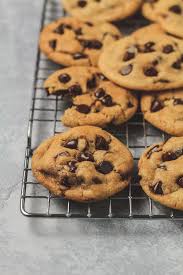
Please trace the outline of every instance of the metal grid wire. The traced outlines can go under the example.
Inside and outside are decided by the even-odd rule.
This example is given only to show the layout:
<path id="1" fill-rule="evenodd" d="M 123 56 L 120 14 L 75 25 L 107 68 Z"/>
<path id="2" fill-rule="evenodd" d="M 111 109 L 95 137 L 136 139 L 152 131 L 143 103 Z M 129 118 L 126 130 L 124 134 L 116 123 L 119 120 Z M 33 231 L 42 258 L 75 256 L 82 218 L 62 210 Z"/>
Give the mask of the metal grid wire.
<path id="1" fill-rule="evenodd" d="M 183 212 L 169 209 L 162 206 L 152 201 L 142 190 L 138 183 L 137 170 L 137 162 L 144 149 L 153 143 L 164 141 L 167 137 L 160 131 L 156 129 L 144 120 L 140 110 L 135 115 L 131 120 L 124 125 L 106 129 L 128 146 L 134 156 L 135 166 L 134 177 L 129 187 L 124 190 L 120 193 L 104 201 L 90 204 L 83 204 L 70 201 L 64 198 L 54 196 L 47 191 L 43 186 L 36 182 L 32 175 L 31 166 L 31 160 L 32 154 L 36 147 L 40 144 L 42 140 L 57 133 L 64 131 L 65 127 L 60 123 L 60 117 L 63 113 L 67 105 L 61 98 L 56 96 L 47 96 L 43 88 L 43 83 L 50 73 L 61 67 L 52 63 L 43 55 L 38 50 L 34 81 L 34 86 L 30 114 L 28 128 L 27 145 L 25 155 L 21 196 L 21 211 L 25 216 L 36 217 L 83 218 L 117 218 L 140 219 L 183 219 Z M 65 15 L 60 4 L 60 0 L 44 0 L 44 4 L 41 22 L 41 29 L 46 24 L 60 17 Z M 137 28 L 146 24 L 143 18 L 138 15 L 136 17 L 117 24 L 123 32 L 128 33 Z"/>

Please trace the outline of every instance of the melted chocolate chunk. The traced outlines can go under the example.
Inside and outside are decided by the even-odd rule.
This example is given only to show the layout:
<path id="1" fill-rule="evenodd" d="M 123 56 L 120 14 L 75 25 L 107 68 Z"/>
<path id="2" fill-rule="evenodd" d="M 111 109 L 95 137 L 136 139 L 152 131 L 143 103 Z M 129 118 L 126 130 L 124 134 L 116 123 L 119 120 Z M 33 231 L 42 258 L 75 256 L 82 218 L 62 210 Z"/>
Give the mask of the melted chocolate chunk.
<path id="1" fill-rule="evenodd" d="M 75 59 L 75 60 L 88 58 L 88 56 L 86 54 L 78 52 L 78 53 L 73 54 L 73 59 Z"/>
<path id="2" fill-rule="evenodd" d="M 67 74 L 62 74 L 58 76 L 58 80 L 62 83 L 66 83 L 70 81 L 71 79 L 71 77 Z"/>
<path id="3" fill-rule="evenodd" d="M 183 105 L 183 99 L 179 98 L 175 98 L 173 104 L 176 105 Z"/>
<path id="4" fill-rule="evenodd" d="M 78 35 L 82 35 L 83 33 L 82 32 L 82 28 L 79 28 L 75 30 L 75 34 Z"/>
<path id="5" fill-rule="evenodd" d="M 87 1 L 83 0 L 79 0 L 78 3 L 77 3 L 80 8 L 84 8 L 87 4 Z"/>
<path id="6" fill-rule="evenodd" d="M 67 24 L 60 24 L 55 30 L 54 32 L 58 34 L 64 34 L 64 30 L 67 29 L 72 29 L 72 26 Z"/>
<path id="7" fill-rule="evenodd" d="M 96 88 L 97 84 L 96 77 L 94 74 L 91 79 L 87 80 L 87 88 L 90 89 Z"/>
<path id="8" fill-rule="evenodd" d="M 70 187 L 74 185 L 74 182 L 67 176 L 65 176 L 62 180 L 60 184 L 65 186 L 66 187 Z"/>
<path id="9" fill-rule="evenodd" d="M 153 48 L 155 44 L 156 43 L 149 41 L 151 42 L 147 42 L 144 46 L 144 48 L 143 52 L 145 53 L 154 52 L 155 50 Z"/>
<path id="10" fill-rule="evenodd" d="M 92 25 L 94 24 L 90 22 L 86 22 L 84 23 L 90 27 L 94 26 Z"/>
<path id="11" fill-rule="evenodd" d="M 96 40 L 80 40 L 81 43 L 84 48 L 95 49 L 101 49 L 103 45 L 100 41 Z"/>
<path id="12" fill-rule="evenodd" d="M 181 69 L 181 65 L 182 61 L 180 60 L 178 60 L 172 64 L 172 67 L 175 69 L 180 70 Z"/>
<path id="13" fill-rule="evenodd" d="M 72 86 L 68 89 L 70 95 L 73 96 L 81 95 L 82 94 L 82 90 L 80 85 L 77 84 Z"/>
<path id="14" fill-rule="evenodd" d="M 183 155 L 183 149 L 180 149 L 174 152 L 167 152 L 162 155 L 162 158 L 163 162 L 175 160 Z"/>
<path id="15" fill-rule="evenodd" d="M 152 148 L 150 148 L 152 149 L 148 151 L 146 155 L 148 160 L 149 158 L 150 160 L 151 155 L 155 152 L 159 152 L 160 151 L 159 146 L 160 145 L 156 145 Z"/>
<path id="16" fill-rule="evenodd" d="M 95 146 L 96 150 L 107 150 L 105 151 L 109 150 L 109 145 L 107 141 L 101 136 L 97 136 L 95 142 Z"/>
<path id="17" fill-rule="evenodd" d="M 152 188 L 152 190 L 151 188 L 152 192 L 158 195 L 163 195 L 162 184 L 162 183 L 163 182 L 159 181 L 156 183 L 155 184 Z"/>
<path id="18" fill-rule="evenodd" d="M 167 169 L 166 165 L 162 164 L 159 164 L 157 167 L 157 168 L 167 171 Z"/>
<path id="19" fill-rule="evenodd" d="M 174 52 L 174 50 L 173 46 L 169 44 L 169 45 L 164 46 L 163 51 L 163 53 L 168 54 Z"/>
<path id="20" fill-rule="evenodd" d="M 94 162 L 94 158 L 92 154 L 89 152 L 81 152 L 79 156 L 78 157 L 78 161 L 80 162 L 87 161 Z"/>
<path id="21" fill-rule="evenodd" d="M 97 73 L 97 77 L 101 80 L 104 81 L 108 79 L 101 73 Z"/>
<path id="22" fill-rule="evenodd" d="M 104 161 L 100 163 L 96 166 L 96 170 L 101 173 L 103 174 L 107 174 L 111 172 L 113 169 L 113 165 L 108 161 Z"/>
<path id="23" fill-rule="evenodd" d="M 156 77 L 158 75 L 158 71 L 153 67 L 148 67 L 150 68 L 145 68 L 144 70 L 144 74 L 149 77 Z"/>
<path id="24" fill-rule="evenodd" d="M 77 149 L 78 141 L 77 139 L 72 139 L 74 140 L 70 140 L 65 143 L 64 147 L 72 149 Z"/>
<path id="25" fill-rule="evenodd" d="M 170 81 L 166 79 L 159 79 L 158 82 L 165 83 L 170 83 Z"/>
<path id="26" fill-rule="evenodd" d="M 95 93 L 95 97 L 100 98 L 104 97 L 105 95 L 105 90 L 103 88 L 99 88 Z"/>
<path id="27" fill-rule="evenodd" d="M 54 40 L 50 40 L 49 42 L 49 46 L 54 50 L 56 49 L 57 41 L 55 38 Z"/>
<path id="28" fill-rule="evenodd" d="M 92 177 L 92 181 L 96 184 L 101 184 L 102 182 L 98 177 L 94 177 L 93 179 Z"/>
<path id="29" fill-rule="evenodd" d="M 76 164 L 77 162 L 73 160 L 74 161 L 71 161 L 68 163 L 69 169 L 71 173 L 75 173 L 76 169 L 77 169 Z"/>
<path id="30" fill-rule="evenodd" d="M 124 54 L 123 59 L 123 61 L 128 61 L 134 58 L 135 57 L 135 53 L 131 52 L 128 52 L 128 51 Z"/>
<path id="31" fill-rule="evenodd" d="M 120 71 L 121 75 L 125 76 L 130 74 L 131 73 L 133 69 L 133 65 L 132 64 L 128 64 L 130 65 L 123 66 Z"/>
<path id="32" fill-rule="evenodd" d="M 176 182 L 179 186 L 183 188 L 183 176 L 180 176 L 176 181 Z"/>
<path id="33" fill-rule="evenodd" d="M 105 95 L 101 100 L 101 101 L 105 106 L 110 107 L 114 105 L 113 102 L 112 97 L 109 95 Z"/>
<path id="34" fill-rule="evenodd" d="M 83 104 L 79 105 L 77 105 L 76 108 L 77 111 L 81 113 L 87 114 L 90 113 L 91 109 L 91 107 L 87 105 Z"/>
<path id="35" fill-rule="evenodd" d="M 163 104 L 158 100 L 156 99 L 154 99 L 151 105 L 151 107 L 150 111 L 152 112 L 156 112 L 164 108 Z"/>
<path id="36" fill-rule="evenodd" d="M 178 5 L 174 5 L 170 7 L 169 10 L 170 11 L 177 14 L 181 14 L 182 12 L 182 10 L 180 6 Z"/>
<path id="37" fill-rule="evenodd" d="M 128 108 L 133 108 L 135 106 L 129 101 L 127 105 Z"/>

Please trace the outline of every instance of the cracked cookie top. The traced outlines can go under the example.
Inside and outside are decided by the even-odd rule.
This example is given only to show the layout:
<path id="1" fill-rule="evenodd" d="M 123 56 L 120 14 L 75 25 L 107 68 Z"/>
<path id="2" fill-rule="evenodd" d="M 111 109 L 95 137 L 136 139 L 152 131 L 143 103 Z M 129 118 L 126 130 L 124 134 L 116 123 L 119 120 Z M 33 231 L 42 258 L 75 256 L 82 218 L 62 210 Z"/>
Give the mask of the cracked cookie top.
<path id="1" fill-rule="evenodd" d="M 42 143 L 36 150 L 33 155 L 32 164 L 33 173 L 36 179 L 54 194 L 59 196 L 63 196 L 70 199 L 78 201 L 92 201 L 104 199 L 124 189 L 129 183 L 133 166 L 133 159 L 131 154 L 127 148 L 118 140 L 110 134 L 97 127 L 87 126 L 83 126 L 74 128 L 64 133 L 62 133 L 50 138 Z"/>
<path id="2" fill-rule="evenodd" d="M 153 145 L 146 150 L 141 157 L 139 163 L 139 175 L 141 179 L 140 183 L 143 189 L 147 194 L 148 196 L 166 206 L 177 209 L 183 210 L 183 137 L 173 137 L 164 143 L 158 144 Z"/>
<path id="3" fill-rule="evenodd" d="M 179 37 L 183 38 L 183 31 L 182 27 L 183 21 L 183 1 L 181 0 L 146 0 L 144 4 L 143 5 L 142 11 L 144 16 L 149 19 L 156 22 L 160 23 L 163 29 L 169 33 L 170 33 Z"/>
<path id="4" fill-rule="evenodd" d="M 105 78 L 105 76 L 101 73 L 99 69 L 92 67 L 72 67 L 64 69 L 55 72 L 45 81 L 44 86 L 48 94 L 63 95 L 70 95 L 72 102 L 72 107 L 66 110 L 62 119 L 62 121 L 66 126 L 73 127 L 81 125 L 91 125 L 103 127 L 111 123 L 116 125 L 124 123 L 134 115 L 138 106 L 138 102 L 136 96 L 127 90 L 114 84 Z"/>
<path id="5" fill-rule="evenodd" d="M 168 91 L 157 93 L 158 94 L 153 93 L 149 93 L 145 95 L 142 96 L 141 101 L 141 108 L 144 115 L 144 118 L 156 127 L 168 133 L 169 134 L 176 136 L 183 136 L 183 90 L 181 89 L 179 90 Z"/>
<path id="6" fill-rule="evenodd" d="M 99 56 L 100 56 L 102 50 L 112 42 L 120 38 L 121 34 L 116 27 L 109 23 L 96 24 L 89 22 L 81 22 L 74 18 L 68 17 L 64 17 L 45 26 L 40 36 L 40 48 L 43 53 L 46 54 L 49 59 L 55 62 L 66 66 L 79 65 L 85 66 L 92 65 L 97 65 Z"/>
<path id="7" fill-rule="evenodd" d="M 123 19 L 134 14 L 140 6 L 142 2 L 142 0 L 127 0 L 129 1 L 123 0 L 68 0 L 63 0 L 62 3 L 66 11 L 70 13 L 73 16 L 79 19 L 79 20 L 86 21 L 90 20 L 99 22 L 104 21 L 112 21 L 116 20 Z"/>
<path id="8" fill-rule="evenodd" d="M 183 84 L 183 41 L 162 32 L 162 30 L 156 26 L 152 25 L 141 29 L 128 37 L 126 37 L 115 42 L 103 51 L 99 60 L 99 66 L 101 70 L 109 79 L 122 86 L 131 89 L 149 91 L 164 90 L 172 88 L 180 88 Z"/>

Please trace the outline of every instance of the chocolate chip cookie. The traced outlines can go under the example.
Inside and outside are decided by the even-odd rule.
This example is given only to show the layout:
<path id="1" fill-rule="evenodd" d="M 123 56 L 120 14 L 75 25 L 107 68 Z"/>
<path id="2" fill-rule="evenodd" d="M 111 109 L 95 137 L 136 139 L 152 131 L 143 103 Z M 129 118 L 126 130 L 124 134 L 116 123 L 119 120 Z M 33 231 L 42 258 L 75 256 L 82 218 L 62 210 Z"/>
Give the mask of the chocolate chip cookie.
<path id="1" fill-rule="evenodd" d="M 35 177 L 39 182 L 51 191 L 51 193 L 57 196 L 62 196 L 75 201 L 85 202 L 101 200 L 109 197 L 121 191 L 129 184 L 133 166 L 133 159 L 131 154 L 124 144 L 108 133 L 99 128 L 90 126 L 75 127 L 64 133 L 59 134 L 44 141 L 36 150 L 33 155 L 32 164 L 32 170 Z"/>
<path id="2" fill-rule="evenodd" d="M 179 37 L 183 38 L 183 27 L 182 29 L 183 21 L 183 1 L 181 0 L 146 0 L 143 6 L 142 10 L 145 17 L 156 22 L 160 23 L 163 29 L 169 33 L 170 33 Z"/>
<path id="3" fill-rule="evenodd" d="M 45 26 L 40 36 L 40 48 L 43 53 L 51 60 L 55 62 L 66 66 L 77 65 L 97 65 L 100 54 L 102 50 L 112 42 L 120 38 L 121 34 L 117 28 L 111 24 L 107 23 L 96 24 L 89 22 L 79 22 L 77 19 L 69 17 L 64 17 Z"/>
<path id="4" fill-rule="evenodd" d="M 183 136 L 183 90 L 181 89 L 182 90 L 169 91 L 161 92 L 157 94 L 153 93 L 146 94 L 142 96 L 141 101 L 141 108 L 145 119 L 156 127 L 162 130 L 171 135 L 176 136 Z"/>
<path id="5" fill-rule="evenodd" d="M 112 21 L 116 20 L 123 19 L 134 14 L 140 6 L 142 2 L 142 0 L 127 0 L 129 1 L 123 0 L 68 0 L 63 0 L 62 3 L 66 11 L 70 13 L 73 16 L 79 19 L 79 20 L 83 20 L 86 21 L 91 20 L 99 22 L 104 21 Z"/>
<path id="6" fill-rule="evenodd" d="M 144 191 L 149 197 L 158 202 L 168 207 L 183 210 L 183 137 L 175 137 L 168 140 L 167 142 L 153 145 L 146 150 L 141 157 L 139 164 L 139 174 L 141 178 L 140 183 Z"/>
<path id="7" fill-rule="evenodd" d="M 172 88 L 179 88 L 183 86 L 183 40 L 181 40 L 166 34 L 161 31 L 154 32 L 150 32 L 150 28 L 155 29 L 154 25 L 151 27 L 147 27 L 129 36 L 119 40 L 113 43 L 103 51 L 99 60 L 99 66 L 101 70 L 109 79 L 122 86 L 130 89 L 134 89 L 148 91 L 164 90 Z"/>
<path id="8" fill-rule="evenodd" d="M 72 102 L 72 107 L 66 110 L 62 118 L 62 122 L 67 126 L 72 127 L 83 125 L 90 125 L 104 127 L 111 123 L 115 125 L 118 125 L 123 123 L 130 119 L 135 113 L 138 106 L 138 102 L 136 96 L 129 91 L 114 84 L 106 79 L 99 69 L 92 67 L 79 67 L 75 66 L 57 71 L 50 76 L 45 82 L 44 86 L 48 94 L 65 95 L 70 95 Z"/>

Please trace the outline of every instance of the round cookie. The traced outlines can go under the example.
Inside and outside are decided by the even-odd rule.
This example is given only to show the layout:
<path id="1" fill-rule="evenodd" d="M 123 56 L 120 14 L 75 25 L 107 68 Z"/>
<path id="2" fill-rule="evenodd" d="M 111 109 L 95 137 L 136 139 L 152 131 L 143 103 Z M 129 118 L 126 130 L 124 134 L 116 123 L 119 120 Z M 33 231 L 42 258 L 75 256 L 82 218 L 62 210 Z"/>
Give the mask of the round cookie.
<path id="1" fill-rule="evenodd" d="M 157 94 L 151 93 L 143 95 L 141 99 L 141 108 L 145 119 L 156 127 L 169 134 L 175 136 L 183 136 L 183 89 L 180 90 L 170 91 L 161 92 Z"/>
<path id="2" fill-rule="evenodd" d="M 143 154 L 140 159 L 139 164 L 139 175 L 141 179 L 140 183 L 144 191 L 149 197 L 158 202 L 166 206 L 180 210 L 183 210 L 183 137 L 175 137 L 168 140 L 167 142 L 159 144 L 155 144 L 148 148 Z"/>
<path id="3" fill-rule="evenodd" d="M 66 66 L 79 65 L 85 66 L 92 65 L 97 65 L 99 56 L 100 56 L 102 50 L 112 42 L 120 38 L 121 34 L 116 27 L 108 23 L 96 24 L 89 22 L 81 22 L 74 18 L 69 17 L 65 17 L 55 21 L 44 27 L 43 31 L 41 32 L 39 45 L 42 52 L 51 60 L 55 62 Z"/>
<path id="4" fill-rule="evenodd" d="M 115 125 L 118 125 L 123 123 L 130 119 L 136 112 L 138 105 L 138 101 L 135 95 L 134 95 L 129 91 L 116 85 L 105 78 L 97 68 L 91 67 L 71 67 L 57 71 L 50 76 L 45 82 L 44 86 L 48 94 L 65 95 L 70 95 L 72 99 L 72 107 L 66 110 L 62 118 L 62 122 L 67 126 L 72 127 L 83 125 L 90 125 L 104 127 L 111 123 Z"/>
<path id="5" fill-rule="evenodd" d="M 93 0 L 63 0 L 62 3 L 66 11 L 70 13 L 72 16 L 77 18 L 80 20 L 86 21 L 90 20 L 99 22 L 104 21 L 112 21 L 116 20 L 123 19 L 134 14 L 140 6 L 142 2 L 142 0 L 127 0 L 129 1 L 123 0 L 97 0 L 99 1 Z"/>
<path id="6" fill-rule="evenodd" d="M 106 77 L 118 84 L 126 88 L 139 90 L 150 91 L 164 90 L 174 88 L 179 88 L 183 86 L 183 40 L 178 39 L 164 33 L 154 25 L 146 27 L 141 30 L 139 30 L 132 35 L 119 40 L 113 43 L 102 52 L 99 61 L 99 67 Z M 150 32 L 151 28 L 153 30 L 157 29 L 157 31 Z"/>
<path id="7" fill-rule="evenodd" d="M 56 196 L 62 196 L 75 201 L 85 202 L 101 200 L 109 197 L 121 191 L 129 184 L 133 167 L 133 159 L 131 154 L 124 144 L 123 144 L 109 133 L 99 128 L 90 126 L 75 127 L 64 133 L 59 134 L 44 141 L 36 150 L 33 155 L 32 162 L 32 168 L 33 174 L 38 181 L 48 189 Z"/>
<path id="8" fill-rule="evenodd" d="M 146 1 L 143 6 L 142 11 L 144 16 L 149 19 L 153 21 L 159 22 L 164 30 L 170 33 L 179 37 L 183 38 L 183 31 L 182 27 L 183 21 L 183 1 L 181 0 L 152 0 L 150 1 Z"/>

